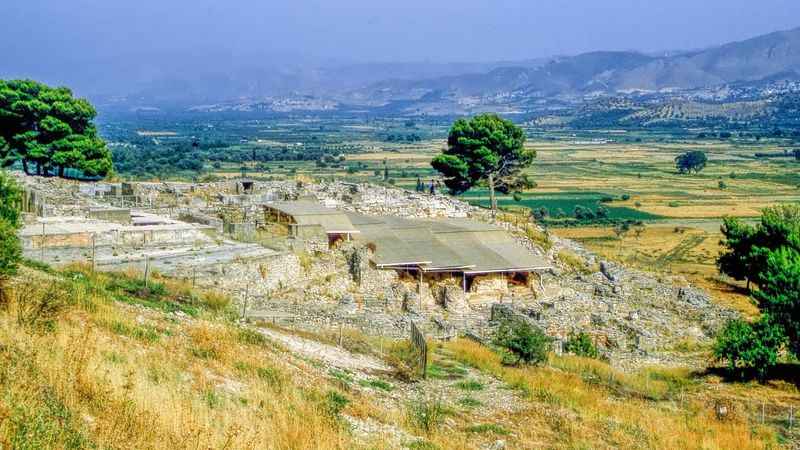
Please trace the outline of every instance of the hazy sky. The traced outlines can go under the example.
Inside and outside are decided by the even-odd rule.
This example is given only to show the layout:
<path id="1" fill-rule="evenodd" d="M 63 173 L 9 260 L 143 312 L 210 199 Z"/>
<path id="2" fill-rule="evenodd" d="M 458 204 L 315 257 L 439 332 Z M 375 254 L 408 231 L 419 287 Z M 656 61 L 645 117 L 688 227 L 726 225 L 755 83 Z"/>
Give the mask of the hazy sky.
<path id="1" fill-rule="evenodd" d="M 800 0 L 539 0 L 287 0 L 279 2 L 270 0 L 2 0 L 2 26 L 0 30 L 0 77 L 21 75 L 51 77 L 53 71 L 97 71 L 107 67 L 130 67 L 131 61 L 146 61 L 149 68 L 191 60 L 213 65 L 325 64 L 333 62 L 418 61 L 482 61 L 515 60 L 604 49 L 662 50 L 699 48 L 800 25 Z"/>

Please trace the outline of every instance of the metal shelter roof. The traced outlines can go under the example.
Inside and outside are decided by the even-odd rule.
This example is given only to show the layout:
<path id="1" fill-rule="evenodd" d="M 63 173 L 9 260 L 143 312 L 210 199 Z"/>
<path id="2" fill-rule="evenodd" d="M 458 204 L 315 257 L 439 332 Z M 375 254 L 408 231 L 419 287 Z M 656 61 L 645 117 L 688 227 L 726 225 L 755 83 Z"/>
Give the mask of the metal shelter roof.
<path id="1" fill-rule="evenodd" d="M 300 200 L 302 201 L 282 202 L 278 202 L 266 204 L 263 207 L 273 209 L 292 217 L 296 225 L 303 226 L 320 226 L 329 234 L 349 234 L 358 233 L 359 231 L 351 222 L 347 215 L 343 212 L 335 209 L 325 207 L 317 202 Z"/>
<path id="2" fill-rule="evenodd" d="M 374 262 L 380 267 L 418 267 L 425 271 L 462 272 L 469 274 L 497 272 L 521 272 L 547 269 L 551 267 L 545 258 L 534 254 L 519 243 L 504 230 L 489 224 L 463 219 L 413 220 L 390 217 L 383 218 L 369 217 L 351 213 L 347 215 L 354 225 L 362 231 L 358 239 L 375 244 Z"/>
<path id="3" fill-rule="evenodd" d="M 552 267 L 545 258 L 536 255 L 516 241 L 505 230 L 486 224 L 468 221 L 449 221 L 442 223 L 433 224 L 434 235 L 446 246 L 454 251 L 464 260 L 475 262 L 473 267 L 464 272 L 466 273 L 517 272 L 544 270 Z"/>

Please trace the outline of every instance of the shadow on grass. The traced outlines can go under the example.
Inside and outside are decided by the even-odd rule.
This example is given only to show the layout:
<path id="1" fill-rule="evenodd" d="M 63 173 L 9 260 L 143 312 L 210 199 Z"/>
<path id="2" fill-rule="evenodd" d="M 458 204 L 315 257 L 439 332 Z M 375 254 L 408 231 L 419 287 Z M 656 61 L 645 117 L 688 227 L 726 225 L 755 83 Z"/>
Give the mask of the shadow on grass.
<path id="1" fill-rule="evenodd" d="M 745 283 L 733 280 L 715 276 L 711 277 L 706 277 L 707 281 L 716 285 L 719 289 L 721 291 L 729 293 L 742 295 L 748 297 L 752 294 L 752 290 L 747 288 Z"/>
<path id="2" fill-rule="evenodd" d="M 763 380 L 759 380 L 756 370 L 751 368 L 734 371 L 730 371 L 727 367 L 710 367 L 700 374 L 704 375 L 713 375 L 721 377 L 724 381 L 730 383 L 743 382 L 743 383 L 755 381 L 765 383 L 772 381 L 782 381 L 800 387 L 800 363 L 780 363 L 769 370 L 767 377 Z"/>

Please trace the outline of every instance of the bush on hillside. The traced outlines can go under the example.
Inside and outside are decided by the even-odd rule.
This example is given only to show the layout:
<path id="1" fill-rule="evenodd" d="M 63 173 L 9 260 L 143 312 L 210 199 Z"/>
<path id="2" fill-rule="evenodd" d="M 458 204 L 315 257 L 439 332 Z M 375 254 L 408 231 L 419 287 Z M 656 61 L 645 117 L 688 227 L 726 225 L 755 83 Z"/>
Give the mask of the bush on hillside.
<path id="1" fill-rule="evenodd" d="M 507 351 L 515 360 L 510 363 L 517 365 L 521 362 L 527 364 L 539 364 L 545 362 L 550 348 L 551 339 L 540 329 L 523 320 L 506 320 L 501 324 L 494 340 L 494 344 Z"/>
<path id="2" fill-rule="evenodd" d="M 578 333 L 571 333 L 568 338 L 565 344 L 565 351 L 576 355 L 595 359 L 599 357 L 599 352 L 588 334 L 584 332 L 580 332 Z"/>
<path id="3" fill-rule="evenodd" d="M 8 176 L 0 172 L 0 216 L 0 304 L 5 304 L 5 291 L 8 280 L 16 274 L 18 266 L 22 258 L 21 244 L 17 234 L 20 222 L 19 217 L 19 201 L 21 196 L 19 188 Z"/>
<path id="4" fill-rule="evenodd" d="M 765 319 L 752 324 L 741 320 L 733 320 L 727 323 L 718 336 L 714 348 L 714 356 L 718 361 L 726 363 L 729 371 L 740 377 L 744 376 L 747 372 L 754 371 L 759 380 L 763 381 L 766 377 L 770 368 L 777 363 L 779 349 L 784 339 L 781 329 Z"/>

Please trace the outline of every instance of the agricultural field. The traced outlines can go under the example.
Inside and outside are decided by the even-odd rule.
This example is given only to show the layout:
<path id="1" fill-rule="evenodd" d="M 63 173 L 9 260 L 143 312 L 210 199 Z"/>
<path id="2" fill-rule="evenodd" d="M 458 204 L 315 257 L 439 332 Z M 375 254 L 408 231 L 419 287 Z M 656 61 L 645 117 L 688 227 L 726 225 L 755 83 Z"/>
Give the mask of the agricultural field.
<path id="1" fill-rule="evenodd" d="M 538 197 L 559 196 L 558 208 L 569 211 L 568 199 L 585 206 L 587 192 L 615 198 L 605 205 L 609 211 L 609 216 L 643 221 L 642 230 L 633 229 L 618 237 L 611 226 L 584 224 L 568 227 L 550 227 L 555 235 L 577 240 L 601 255 L 642 269 L 679 274 L 710 291 L 719 301 L 733 305 L 745 313 L 755 312 L 754 306 L 738 287 L 719 277 L 715 265 L 719 249 L 721 219 L 726 216 L 755 218 L 762 208 L 778 203 L 800 201 L 800 164 L 791 158 L 754 158 L 756 152 L 782 152 L 786 147 L 784 142 L 720 141 L 700 141 L 684 139 L 676 142 L 651 142 L 571 144 L 567 141 L 531 143 L 538 151 L 538 161 L 530 172 L 539 185 L 534 191 Z M 695 148 L 705 151 L 709 158 L 708 166 L 699 175 L 681 175 L 676 172 L 673 161 L 678 154 Z M 528 202 L 533 206 L 552 206 L 544 202 Z M 618 208 L 625 212 L 634 211 L 642 216 L 623 214 Z"/>
<path id="2" fill-rule="evenodd" d="M 545 208 L 550 216 L 541 220 L 557 236 L 574 239 L 607 258 L 646 270 L 682 275 L 692 282 L 710 291 L 720 302 L 733 306 L 746 314 L 752 314 L 757 310 L 737 284 L 719 277 L 715 264 L 721 238 L 720 227 L 723 216 L 732 216 L 755 219 L 762 208 L 779 203 L 800 201 L 800 164 L 792 158 L 755 158 L 755 153 L 781 153 L 792 144 L 782 141 L 729 140 L 725 141 L 698 140 L 688 137 L 649 137 L 590 139 L 578 135 L 531 139 L 528 145 L 537 150 L 537 160 L 529 172 L 538 187 L 514 196 L 498 195 L 498 207 L 522 211 Z M 351 178 L 381 180 L 383 159 L 387 160 L 391 176 L 398 185 L 414 189 L 417 174 L 427 183 L 434 176 L 426 162 L 445 144 L 437 142 L 421 148 L 412 156 L 407 148 L 403 153 L 381 152 L 345 156 L 348 163 L 364 164 L 356 173 L 335 175 Z M 700 174 L 682 175 L 675 170 L 674 159 L 678 154 L 696 149 L 707 152 L 709 164 Z M 577 221 L 571 218 L 576 206 L 595 211 L 602 206 L 607 214 L 604 220 Z M 475 189 L 462 195 L 465 200 L 488 207 L 489 197 L 486 189 Z M 614 233 L 614 224 L 627 221 L 642 224 L 621 235 Z"/>
<path id="3" fill-rule="evenodd" d="M 719 247 L 721 219 L 726 216 L 756 218 L 764 207 L 778 203 L 800 201 L 800 163 L 792 157 L 784 157 L 800 146 L 790 138 L 741 133 L 717 139 L 711 131 L 677 129 L 637 131 L 616 130 L 548 131 L 528 127 L 528 145 L 537 151 L 537 159 L 527 173 L 538 186 L 515 195 L 498 195 L 498 207 L 527 215 L 537 210 L 537 219 L 557 236 L 574 239 L 604 256 L 636 267 L 679 274 L 708 289 L 721 301 L 731 303 L 747 313 L 755 310 L 747 298 L 740 294 L 737 286 L 719 278 L 714 264 Z M 245 176 L 263 180 L 305 178 L 389 184 L 414 190 L 419 179 L 428 187 L 439 177 L 429 164 L 432 158 L 446 146 L 447 120 L 360 119 L 320 118 L 238 120 L 230 117 L 211 121 L 194 118 L 167 122 L 157 119 L 103 123 L 102 131 L 115 145 L 147 147 L 157 155 L 171 153 L 170 147 L 184 145 L 185 157 L 200 159 L 202 170 L 183 170 L 198 163 L 173 162 L 180 169 L 144 170 L 139 179 L 213 179 Z M 708 166 L 698 174 L 679 174 L 674 167 L 675 156 L 690 150 L 700 150 L 708 154 Z M 486 188 L 476 188 L 462 195 L 463 199 L 477 205 L 488 206 L 489 196 Z M 625 222 L 637 225 L 622 235 L 614 232 L 615 225 Z M 584 210 L 584 217 L 576 218 L 576 208 Z M 756 153 L 774 155 L 767 158 L 757 158 Z"/>

